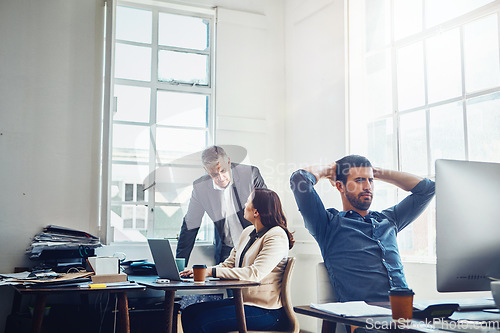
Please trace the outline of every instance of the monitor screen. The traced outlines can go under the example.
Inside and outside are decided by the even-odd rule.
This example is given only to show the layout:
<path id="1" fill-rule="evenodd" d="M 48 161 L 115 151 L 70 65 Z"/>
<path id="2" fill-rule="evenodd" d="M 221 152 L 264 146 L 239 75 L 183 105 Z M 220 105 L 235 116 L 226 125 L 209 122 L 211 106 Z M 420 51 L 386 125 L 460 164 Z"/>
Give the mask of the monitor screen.
<path id="1" fill-rule="evenodd" d="M 490 277 L 500 278 L 500 164 L 494 163 L 448 160 L 436 160 L 436 234 L 437 266 L 437 289 L 441 292 L 477 291 L 490 290 Z"/>

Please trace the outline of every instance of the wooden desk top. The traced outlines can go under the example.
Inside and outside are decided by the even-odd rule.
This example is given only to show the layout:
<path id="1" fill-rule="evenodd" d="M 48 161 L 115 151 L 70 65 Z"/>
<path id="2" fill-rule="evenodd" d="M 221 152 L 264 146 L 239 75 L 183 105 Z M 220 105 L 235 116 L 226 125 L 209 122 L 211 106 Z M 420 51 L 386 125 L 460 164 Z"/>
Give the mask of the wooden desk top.
<path id="1" fill-rule="evenodd" d="M 365 317 L 345 317 L 328 313 L 313 308 L 309 306 L 297 306 L 293 308 L 296 313 L 310 316 L 321 319 L 344 324 L 363 327 L 380 331 L 401 331 L 419 333 L 425 332 L 426 333 L 440 331 L 469 332 L 474 332 L 474 328 L 476 332 L 485 332 L 474 327 L 479 323 L 486 325 L 490 322 L 495 332 L 500 332 L 500 313 L 491 313 L 479 311 L 456 312 L 451 317 L 452 320 L 443 319 L 427 320 L 414 319 L 408 322 L 401 322 L 395 321 L 389 316 Z"/>
<path id="2" fill-rule="evenodd" d="M 145 286 L 149 288 L 161 290 L 185 290 L 208 289 L 238 289 L 250 287 L 259 286 L 260 284 L 259 282 L 255 282 L 238 280 L 208 280 L 204 283 L 199 283 L 183 281 L 170 281 L 170 283 L 164 284 L 159 284 L 154 282 L 157 277 L 139 277 L 135 276 L 135 281 L 141 285 Z"/>
<path id="3" fill-rule="evenodd" d="M 392 322 L 392 317 L 388 316 L 372 317 L 346 317 L 329 313 L 319 310 L 313 308 L 309 306 L 295 306 L 294 311 L 299 314 L 303 314 L 321 319 L 348 325 L 361 326 L 363 327 L 367 325 L 367 322 L 370 318 L 389 323 Z"/>
<path id="4" fill-rule="evenodd" d="M 88 293 L 116 293 L 130 291 L 143 291 L 147 288 L 138 284 L 132 283 L 129 285 L 124 285 L 108 286 L 105 288 L 99 288 L 93 289 L 84 287 L 72 286 L 43 286 L 38 286 L 34 285 L 27 288 L 19 286 L 13 286 L 18 293 L 23 294 L 41 294 L 48 293 L 46 294 L 59 293 L 79 293 L 83 294 Z"/>

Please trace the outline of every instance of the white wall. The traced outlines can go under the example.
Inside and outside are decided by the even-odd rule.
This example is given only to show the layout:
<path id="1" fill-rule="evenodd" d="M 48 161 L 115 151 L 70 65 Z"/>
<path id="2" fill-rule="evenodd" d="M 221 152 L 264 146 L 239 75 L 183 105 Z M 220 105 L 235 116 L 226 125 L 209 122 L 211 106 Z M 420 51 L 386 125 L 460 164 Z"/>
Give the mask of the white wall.
<path id="1" fill-rule="evenodd" d="M 284 119 L 285 125 L 285 156 L 287 172 L 285 200 L 287 211 L 292 225 L 298 229 L 303 223 L 290 190 L 288 180 L 291 173 L 301 167 L 318 164 L 328 164 L 345 155 L 346 151 L 345 83 L 344 28 L 344 0 L 300 1 L 286 1 L 285 11 L 286 114 Z M 337 193 L 331 190 L 331 185 L 327 182 L 318 184 L 318 191 L 325 201 L 333 205 L 341 203 Z"/>
<path id="2" fill-rule="evenodd" d="M 102 0 L 49 0 L 41 2 L 34 0 L 14 1 L 2 1 L 0 5 L 0 38 L 1 42 L 0 75 L 0 152 L 2 158 L 0 180 L 3 190 L 0 195 L 1 208 L 0 213 L 0 243 L 2 247 L 0 254 L 0 271 L 9 271 L 23 263 L 24 251 L 30 243 L 32 236 L 40 231 L 43 226 L 50 224 L 61 224 L 90 231 L 96 231 L 96 209 L 98 201 L 95 194 L 99 173 L 98 146 L 100 117 L 99 104 L 100 46 L 96 40 L 102 33 Z"/>
<path id="3" fill-rule="evenodd" d="M 316 243 L 303 226 L 303 222 L 288 185 L 288 179 L 292 171 L 304 166 L 330 163 L 345 155 L 346 138 L 344 54 L 344 0 L 326 0 L 304 1 L 296 0 L 285 2 L 285 42 L 286 84 L 285 146 L 287 173 L 286 182 L 288 189 L 285 195 L 286 211 L 291 229 L 295 230 L 296 244 L 292 252 L 298 258 L 292 282 L 292 296 L 294 305 L 305 305 L 315 301 L 316 290 L 315 275 L 317 263 L 322 260 Z M 318 184 L 317 189 L 328 207 L 340 205 L 339 197 L 328 182 Z M 301 330 L 313 332 L 317 327 L 316 320 L 298 314 Z"/>
<path id="4" fill-rule="evenodd" d="M 267 185 L 276 191 L 280 192 L 281 175 L 277 173 L 274 166 L 284 161 L 284 134 L 285 88 L 283 84 L 285 77 L 283 38 L 283 14 L 281 1 L 268 1 L 263 13 L 246 12 L 219 7 L 217 29 L 216 98 L 217 125 L 216 140 L 217 144 L 234 144 L 242 146 L 247 149 L 248 155 L 245 162 L 256 165 L 260 168 Z"/>
<path id="5" fill-rule="evenodd" d="M 102 35 L 103 0 L 10 0 L 0 2 L 0 171 L 0 183 L 2 187 L 0 194 L 0 272 L 14 271 L 14 267 L 28 264 L 24 253 L 33 236 L 49 224 L 57 224 L 94 232 L 97 226 L 97 194 L 99 170 L 98 150 L 100 118 L 99 105 L 100 95 L 98 82 L 100 77 L 102 49 L 98 42 Z M 10 293 L 3 288 L 0 292 L 0 330 L 4 329 L 5 316 L 10 306 Z"/>

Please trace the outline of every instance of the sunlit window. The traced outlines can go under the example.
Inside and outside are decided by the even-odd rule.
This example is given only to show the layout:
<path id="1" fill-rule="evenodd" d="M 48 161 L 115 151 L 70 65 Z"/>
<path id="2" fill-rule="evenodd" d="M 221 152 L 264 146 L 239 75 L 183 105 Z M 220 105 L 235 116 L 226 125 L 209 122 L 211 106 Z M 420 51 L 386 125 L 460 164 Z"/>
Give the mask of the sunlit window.
<path id="1" fill-rule="evenodd" d="M 144 241 L 148 238 L 174 238 L 178 236 L 190 197 L 193 181 L 203 173 L 199 160 L 189 159 L 190 155 L 200 151 L 213 142 L 213 94 L 214 88 L 212 75 L 213 51 L 214 12 L 209 10 L 185 10 L 176 5 L 175 11 L 167 7 L 158 7 L 118 2 L 115 11 L 113 76 L 112 89 L 112 112 L 109 206 L 110 211 L 111 241 Z M 213 240 L 212 223 L 204 223 L 198 234 L 199 240 Z"/>
<path id="2" fill-rule="evenodd" d="M 500 114 L 499 1 L 489 0 L 349 0 L 349 90 L 350 152 L 368 156 L 376 166 L 406 171 L 433 179 L 435 171 L 434 164 L 438 158 L 500 162 Z M 435 208 L 432 202 L 426 212 L 399 236 L 400 247 L 402 256 L 432 261 L 435 256 Z M 383 209 L 401 200 L 408 194 L 384 183 L 376 183 L 376 196 L 373 209 Z"/>

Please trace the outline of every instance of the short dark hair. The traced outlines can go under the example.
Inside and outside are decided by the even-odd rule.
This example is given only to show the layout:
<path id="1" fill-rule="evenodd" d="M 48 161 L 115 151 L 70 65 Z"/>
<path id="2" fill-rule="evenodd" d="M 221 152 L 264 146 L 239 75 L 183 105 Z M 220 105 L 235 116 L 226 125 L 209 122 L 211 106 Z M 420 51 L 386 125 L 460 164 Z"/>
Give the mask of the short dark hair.
<path id="1" fill-rule="evenodd" d="M 372 165 L 366 157 L 358 155 L 348 155 L 336 161 L 336 180 L 340 181 L 344 184 L 346 184 L 349 173 L 350 168 L 355 167 L 372 167 Z"/>
<path id="2" fill-rule="evenodd" d="M 225 151 L 222 147 L 213 145 L 207 148 L 202 152 L 202 163 L 204 166 L 208 166 L 213 164 L 217 162 L 219 158 L 223 158 L 226 162 L 228 161 L 228 157 Z"/>

